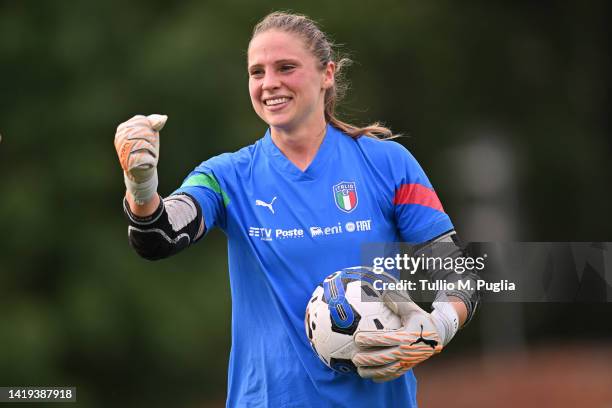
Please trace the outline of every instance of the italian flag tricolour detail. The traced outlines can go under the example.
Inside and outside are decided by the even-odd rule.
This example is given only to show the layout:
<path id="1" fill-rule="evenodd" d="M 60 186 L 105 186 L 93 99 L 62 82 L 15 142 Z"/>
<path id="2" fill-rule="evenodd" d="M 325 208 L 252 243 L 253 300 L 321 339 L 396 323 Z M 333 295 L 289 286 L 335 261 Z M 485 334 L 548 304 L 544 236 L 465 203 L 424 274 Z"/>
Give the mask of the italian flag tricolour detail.
<path id="1" fill-rule="evenodd" d="M 342 182 L 333 186 L 334 197 L 336 204 L 341 211 L 350 212 L 356 208 L 357 204 L 357 194 L 356 189 L 355 182 Z"/>

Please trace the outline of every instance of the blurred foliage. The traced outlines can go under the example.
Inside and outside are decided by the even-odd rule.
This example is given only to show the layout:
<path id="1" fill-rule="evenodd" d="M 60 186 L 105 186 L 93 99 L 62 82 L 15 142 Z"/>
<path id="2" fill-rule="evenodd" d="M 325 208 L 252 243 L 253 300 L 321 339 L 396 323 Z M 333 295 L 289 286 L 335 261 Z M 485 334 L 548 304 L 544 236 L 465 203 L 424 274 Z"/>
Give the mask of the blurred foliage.
<path id="1" fill-rule="evenodd" d="M 225 240 L 220 231 L 174 259 L 152 263 L 139 259 L 128 246 L 121 204 L 123 185 L 112 142 L 116 125 L 137 113 L 164 113 L 170 117 L 161 139 L 160 192 L 169 194 L 196 164 L 211 156 L 249 144 L 263 135 L 265 126 L 252 111 L 248 95 L 245 56 L 251 28 L 265 13 L 288 6 L 279 2 L 258 3 L 239 0 L 220 2 L 107 1 L 103 2 L 0 1 L 0 198 L 2 237 L 0 248 L 0 385 L 67 384 L 78 386 L 80 406 L 195 406 L 208 399 L 223 401 L 231 319 Z M 481 128 L 503 135 L 519 158 L 517 204 L 524 226 L 520 240 L 609 240 L 612 223 L 609 213 L 612 178 L 610 123 L 610 7 L 608 2 L 429 2 L 384 0 L 351 4 L 315 0 L 294 9 L 315 18 L 357 63 L 347 72 L 353 86 L 342 108 L 343 116 L 360 124 L 380 120 L 410 137 L 401 139 L 424 165 L 451 215 L 460 213 L 461 192 L 452 189 L 454 168 L 439 158 L 449 149 L 469 142 Z"/>

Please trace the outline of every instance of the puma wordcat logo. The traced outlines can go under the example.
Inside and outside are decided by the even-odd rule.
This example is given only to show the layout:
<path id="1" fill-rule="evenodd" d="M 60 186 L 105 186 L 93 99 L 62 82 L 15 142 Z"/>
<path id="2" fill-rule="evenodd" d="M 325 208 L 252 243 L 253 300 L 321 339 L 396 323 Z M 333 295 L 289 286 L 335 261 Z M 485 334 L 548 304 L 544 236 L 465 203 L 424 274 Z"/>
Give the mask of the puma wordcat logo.
<path id="1" fill-rule="evenodd" d="M 270 203 L 267 203 L 263 201 L 258 199 L 255 201 L 255 205 L 258 206 L 262 206 L 267 208 L 272 212 L 270 213 L 275 214 L 275 212 L 272 206 L 277 197 L 275 196 Z"/>

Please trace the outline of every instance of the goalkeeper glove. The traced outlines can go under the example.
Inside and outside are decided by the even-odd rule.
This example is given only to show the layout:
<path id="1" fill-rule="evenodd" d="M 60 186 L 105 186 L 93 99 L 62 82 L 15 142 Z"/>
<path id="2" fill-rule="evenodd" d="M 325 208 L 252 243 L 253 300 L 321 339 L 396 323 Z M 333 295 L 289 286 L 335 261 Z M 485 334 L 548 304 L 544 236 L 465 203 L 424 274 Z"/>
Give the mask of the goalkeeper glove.
<path id="1" fill-rule="evenodd" d="M 157 193 L 158 179 L 156 169 L 159 157 L 159 132 L 165 124 L 168 116 L 155 114 L 147 116 L 138 115 L 119 125 L 115 135 L 114 143 L 124 175 L 124 179 L 127 190 L 133 197 L 136 204 L 142 205 L 150 200 Z"/>
<path id="2" fill-rule="evenodd" d="M 409 295 L 403 292 L 389 291 L 382 296 L 386 305 L 401 318 L 402 328 L 394 330 L 361 331 L 355 332 L 354 339 L 359 350 L 351 359 L 358 369 L 359 375 L 364 378 L 370 378 L 377 382 L 389 381 L 400 376 L 413 367 L 441 351 L 443 347 L 448 343 L 457 331 L 459 318 L 451 303 L 445 300 L 433 302 L 434 310 L 431 314 L 426 312 L 413 302 Z"/>

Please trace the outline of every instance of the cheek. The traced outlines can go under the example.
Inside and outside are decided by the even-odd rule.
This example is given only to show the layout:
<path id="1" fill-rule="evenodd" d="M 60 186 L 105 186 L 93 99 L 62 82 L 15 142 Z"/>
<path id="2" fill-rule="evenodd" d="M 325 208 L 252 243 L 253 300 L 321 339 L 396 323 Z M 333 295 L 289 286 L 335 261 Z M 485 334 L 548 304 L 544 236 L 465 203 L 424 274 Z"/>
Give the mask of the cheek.
<path id="1" fill-rule="evenodd" d="M 308 76 L 303 74 L 299 75 L 294 76 L 296 77 L 291 78 L 289 86 L 295 89 L 303 91 L 306 90 L 310 80 Z"/>
<path id="2" fill-rule="evenodd" d="M 309 75 L 301 70 L 282 77 L 282 83 L 283 87 L 287 88 L 288 90 L 297 94 L 304 92 L 306 86 L 309 82 Z"/>
<path id="3" fill-rule="evenodd" d="M 305 74 L 296 79 L 296 83 L 295 86 L 301 88 L 303 93 L 307 94 L 309 98 L 316 98 L 321 90 L 322 82 L 320 76 L 313 73 L 309 73 L 308 75 Z"/>
<path id="4" fill-rule="evenodd" d="M 251 81 L 249 81 L 249 93 L 251 100 L 252 103 L 255 108 L 258 104 L 260 99 L 260 93 L 261 95 L 260 89 L 257 85 L 257 84 Z"/>

